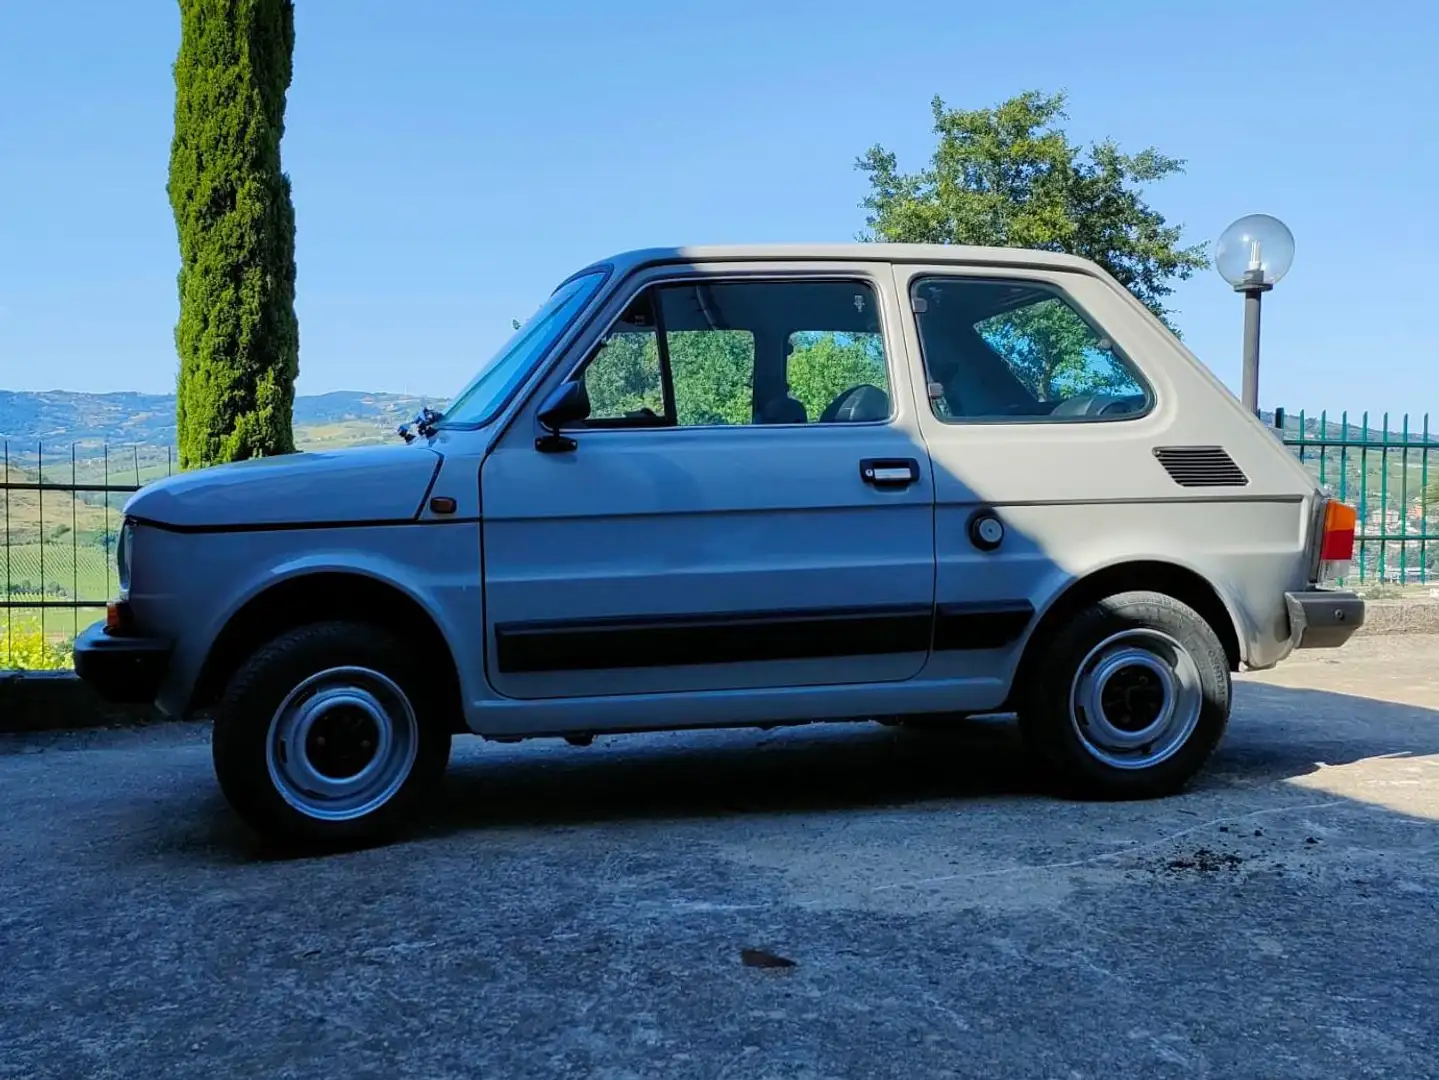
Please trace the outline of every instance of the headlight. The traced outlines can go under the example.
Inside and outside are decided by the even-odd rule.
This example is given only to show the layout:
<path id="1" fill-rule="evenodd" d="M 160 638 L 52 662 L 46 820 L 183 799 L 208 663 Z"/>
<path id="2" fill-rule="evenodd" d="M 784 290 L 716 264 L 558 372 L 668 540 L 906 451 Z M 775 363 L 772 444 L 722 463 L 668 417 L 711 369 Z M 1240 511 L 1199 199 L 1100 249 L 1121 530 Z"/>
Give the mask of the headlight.
<path id="1" fill-rule="evenodd" d="M 132 520 L 126 519 L 121 528 L 117 542 L 116 551 L 116 560 L 119 591 L 122 596 L 128 594 L 130 587 L 132 551 L 134 527 Z"/>

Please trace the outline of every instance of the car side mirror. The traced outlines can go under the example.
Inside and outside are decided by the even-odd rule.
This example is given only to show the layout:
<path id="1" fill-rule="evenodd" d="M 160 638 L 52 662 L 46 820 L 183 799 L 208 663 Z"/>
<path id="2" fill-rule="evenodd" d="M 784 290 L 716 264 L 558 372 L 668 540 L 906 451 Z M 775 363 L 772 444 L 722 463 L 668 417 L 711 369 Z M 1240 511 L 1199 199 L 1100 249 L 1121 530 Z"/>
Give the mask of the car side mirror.
<path id="1" fill-rule="evenodd" d="M 573 439 L 563 436 L 559 432 L 562 427 L 584 420 L 590 415 L 591 408 L 584 380 L 566 381 L 549 394 L 537 414 L 537 420 L 548 432 L 536 440 L 536 449 L 548 453 L 573 451 L 577 446 Z"/>

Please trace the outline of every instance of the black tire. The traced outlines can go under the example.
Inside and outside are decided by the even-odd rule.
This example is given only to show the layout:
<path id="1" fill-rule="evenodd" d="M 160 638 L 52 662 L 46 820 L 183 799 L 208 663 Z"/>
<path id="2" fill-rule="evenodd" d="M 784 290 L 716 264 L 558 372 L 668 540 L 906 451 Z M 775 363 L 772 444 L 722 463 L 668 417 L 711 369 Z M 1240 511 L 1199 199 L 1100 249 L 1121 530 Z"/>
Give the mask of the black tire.
<path id="1" fill-rule="evenodd" d="M 1029 675 L 1018 713 L 1026 745 L 1067 791 L 1082 797 L 1119 799 L 1159 797 L 1181 791 L 1207 761 L 1227 728 L 1231 699 L 1230 669 L 1225 650 L 1213 628 L 1193 609 L 1164 593 L 1133 591 L 1110 596 L 1079 613 L 1034 647 L 1041 650 L 1026 667 Z M 1154 703 L 1162 698 L 1176 703 L 1170 713 Z M 1161 728 L 1157 722 L 1168 714 L 1175 722 Z M 1106 683 L 1102 676 L 1107 667 L 1115 673 Z M 1170 682 L 1156 667 L 1168 668 Z M 1144 727 L 1152 713 L 1154 726 Z M 1123 745 L 1132 738 L 1138 746 Z"/>
<path id="2" fill-rule="evenodd" d="M 437 789 L 449 760 L 450 730 L 433 689 L 435 682 L 411 647 L 380 627 L 354 622 L 322 622 L 289 630 L 256 651 L 233 676 L 213 713 L 212 757 L 219 786 L 236 813 L 261 835 L 283 844 L 316 847 L 352 846 L 391 836 L 411 820 L 423 799 Z M 305 775 L 338 788 L 347 783 L 356 785 L 348 801 L 305 785 Z M 306 739 L 288 718 L 316 716 Z M 319 682 L 289 701 L 302 685 L 316 677 Z M 357 761 L 369 761 L 347 777 L 343 772 Z M 371 765 L 375 766 L 368 789 L 363 782 Z M 379 713 L 353 705 L 363 699 Z M 349 685 L 350 702 L 337 700 Z M 335 759 L 348 746 L 353 757 Z M 324 731 L 334 733 L 327 750 Z M 315 765 L 320 757 L 331 771 Z M 375 751 L 365 760 L 366 745 Z"/>

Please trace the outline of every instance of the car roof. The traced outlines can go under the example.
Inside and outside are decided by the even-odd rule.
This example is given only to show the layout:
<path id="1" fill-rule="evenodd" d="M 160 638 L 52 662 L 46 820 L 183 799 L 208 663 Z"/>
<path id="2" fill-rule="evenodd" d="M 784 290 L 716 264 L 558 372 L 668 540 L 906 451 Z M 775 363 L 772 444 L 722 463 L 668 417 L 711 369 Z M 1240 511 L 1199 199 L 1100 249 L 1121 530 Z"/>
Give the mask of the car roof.
<path id="1" fill-rule="evenodd" d="M 1068 254 L 1030 249 L 938 244 L 852 243 L 747 244 L 644 248 L 623 252 L 591 264 L 586 270 L 607 266 L 622 275 L 645 265 L 684 262 L 789 261 L 868 261 L 1018 267 L 1075 271 L 1093 275 L 1102 275 L 1103 271 L 1091 261 Z"/>

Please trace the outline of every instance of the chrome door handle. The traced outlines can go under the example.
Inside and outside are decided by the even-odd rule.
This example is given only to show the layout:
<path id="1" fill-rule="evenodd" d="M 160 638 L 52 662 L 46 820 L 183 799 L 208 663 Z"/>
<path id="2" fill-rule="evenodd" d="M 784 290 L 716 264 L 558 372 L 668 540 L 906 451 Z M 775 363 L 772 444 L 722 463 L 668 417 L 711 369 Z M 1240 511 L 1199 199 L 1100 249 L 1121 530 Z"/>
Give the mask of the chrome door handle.
<path id="1" fill-rule="evenodd" d="M 901 488 L 909 486 L 917 482 L 920 474 L 918 461 L 911 459 L 887 459 L 865 459 L 860 462 L 860 475 L 864 482 L 878 488 Z"/>

